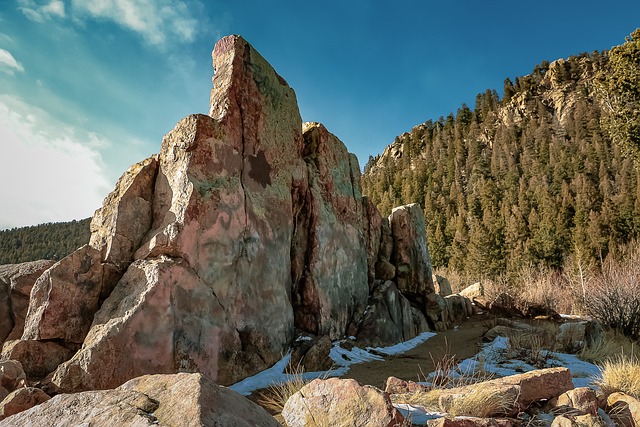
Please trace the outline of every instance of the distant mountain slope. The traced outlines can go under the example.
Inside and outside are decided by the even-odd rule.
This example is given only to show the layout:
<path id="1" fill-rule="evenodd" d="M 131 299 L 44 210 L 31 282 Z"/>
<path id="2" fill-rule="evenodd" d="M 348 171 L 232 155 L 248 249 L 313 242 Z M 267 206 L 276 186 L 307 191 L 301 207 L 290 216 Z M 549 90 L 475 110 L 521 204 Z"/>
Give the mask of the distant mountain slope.
<path id="1" fill-rule="evenodd" d="M 455 114 L 422 124 L 400 136 L 379 156 L 370 159 L 365 167 L 363 190 L 385 215 L 395 205 L 417 202 L 424 207 L 430 253 L 435 266 L 446 266 L 469 274 L 495 276 L 506 272 L 514 275 L 523 266 L 542 265 L 554 268 L 563 266 L 568 261 L 598 261 L 621 244 L 637 237 L 640 232 L 640 181 L 634 164 L 611 139 L 601 119 L 603 112 L 600 92 L 608 63 L 608 53 L 595 52 L 536 66 L 532 73 L 515 81 L 505 80 L 504 95 L 501 100 L 495 90 L 478 95 L 473 110 L 464 105 Z"/>
<path id="2" fill-rule="evenodd" d="M 42 259 L 59 260 L 79 247 L 89 242 L 90 235 L 89 226 L 91 218 L 78 221 L 74 220 L 69 222 L 49 223 L 0 231 L 0 264 L 11 264 Z"/>

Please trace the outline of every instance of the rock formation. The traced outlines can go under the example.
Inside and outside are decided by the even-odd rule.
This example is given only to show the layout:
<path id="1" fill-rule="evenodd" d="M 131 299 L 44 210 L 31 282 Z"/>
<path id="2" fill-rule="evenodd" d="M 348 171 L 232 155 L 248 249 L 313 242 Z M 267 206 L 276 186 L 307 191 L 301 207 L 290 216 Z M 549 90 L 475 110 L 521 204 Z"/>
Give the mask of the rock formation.
<path id="1" fill-rule="evenodd" d="M 30 378 L 43 379 L 47 393 L 62 393 L 115 388 L 133 378 L 149 374 L 197 372 L 219 384 L 229 385 L 273 365 L 290 347 L 298 333 L 324 338 L 321 355 L 327 354 L 329 340 L 355 335 L 362 344 L 387 345 L 411 338 L 430 328 L 443 328 L 450 324 L 452 306 L 435 293 L 422 213 L 417 204 L 396 208 L 389 219 L 382 218 L 373 204 L 361 194 L 359 164 L 342 142 L 319 123 L 302 123 L 294 92 L 255 49 L 239 36 L 227 36 L 217 43 L 213 52 L 214 77 L 209 115 L 192 115 L 183 119 L 163 138 L 160 153 L 128 168 L 92 219 L 90 243 L 44 271 L 32 284 L 28 312 L 23 307 L 0 330 L 6 336 L 22 339 L 6 342 L 2 358 L 20 360 Z M 12 297 L 13 287 L 0 279 L 0 306 L 25 307 L 24 290 Z"/>

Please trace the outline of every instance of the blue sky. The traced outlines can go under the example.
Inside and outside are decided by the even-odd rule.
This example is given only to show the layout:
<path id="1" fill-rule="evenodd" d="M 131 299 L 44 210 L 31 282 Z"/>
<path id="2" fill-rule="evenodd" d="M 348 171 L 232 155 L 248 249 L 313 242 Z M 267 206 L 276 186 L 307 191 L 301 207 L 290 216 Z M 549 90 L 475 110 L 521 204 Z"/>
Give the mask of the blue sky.
<path id="1" fill-rule="evenodd" d="M 158 151 L 163 135 L 188 113 L 207 113 L 212 72 L 210 53 L 215 42 L 225 34 L 241 34 L 254 45 L 296 91 L 303 120 L 322 122 L 358 156 L 363 167 L 369 156 L 379 154 L 395 137 L 422 122 L 444 116 L 466 103 L 473 108 L 476 94 L 492 87 L 501 94 L 504 78 L 528 74 L 537 63 L 584 52 L 607 49 L 624 41 L 624 37 L 640 26 L 640 1 L 552 1 L 522 2 L 460 0 L 456 2 L 359 0 L 312 2 L 172 0 L 0 0 L 0 228 L 84 218 L 92 214 L 128 166 Z"/>

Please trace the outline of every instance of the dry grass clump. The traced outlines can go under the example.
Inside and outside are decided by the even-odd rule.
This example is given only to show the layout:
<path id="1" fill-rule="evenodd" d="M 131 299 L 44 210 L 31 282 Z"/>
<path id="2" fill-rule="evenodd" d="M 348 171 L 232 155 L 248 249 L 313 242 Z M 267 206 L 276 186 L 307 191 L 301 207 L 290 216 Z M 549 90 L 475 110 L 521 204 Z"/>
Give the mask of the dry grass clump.
<path id="1" fill-rule="evenodd" d="M 640 398 L 640 360 L 636 357 L 622 354 L 603 362 L 600 366 L 601 372 L 594 382 L 594 383 L 605 396 L 615 392 L 622 392 L 635 398 Z"/>
<path id="2" fill-rule="evenodd" d="M 473 416 L 482 418 L 486 418 L 500 414 L 507 414 L 513 407 L 515 403 L 515 399 L 513 395 L 498 393 L 492 387 L 479 387 L 461 395 L 456 398 L 448 409 L 448 413 L 454 416 Z"/>
<path id="3" fill-rule="evenodd" d="M 601 340 L 598 341 L 589 346 L 582 348 L 578 354 L 579 358 L 588 362 L 595 363 L 602 363 L 612 358 L 627 354 L 634 354 L 635 342 L 632 340 L 615 331 L 610 331 L 605 332 L 605 333 Z"/>
<path id="4" fill-rule="evenodd" d="M 435 375 L 430 378 L 431 388 L 427 390 L 411 393 L 391 395 L 393 403 L 405 403 L 415 406 L 419 406 L 433 412 L 444 412 L 444 408 L 440 404 L 440 397 L 446 390 L 484 382 L 495 378 L 495 374 L 484 371 L 481 360 L 474 369 L 461 370 L 458 366 L 458 361 L 455 355 L 446 352 L 437 359 L 431 356 L 435 369 Z M 454 416 L 463 415 L 484 416 L 485 413 L 496 413 L 503 412 L 503 408 L 513 404 L 508 397 L 497 395 L 493 389 L 478 388 L 456 399 L 453 405 L 447 408 L 447 412 Z"/>
<path id="5" fill-rule="evenodd" d="M 285 404 L 289 398 L 303 387 L 311 381 L 303 378 L 304 371 L 301 367 L 294 370 L 295 371 L 288 375 L 290 380 L 272 384 L 267 388 L 261 391 L 257 397 L 256 402 L 272 414 L 280 414 Z"/>

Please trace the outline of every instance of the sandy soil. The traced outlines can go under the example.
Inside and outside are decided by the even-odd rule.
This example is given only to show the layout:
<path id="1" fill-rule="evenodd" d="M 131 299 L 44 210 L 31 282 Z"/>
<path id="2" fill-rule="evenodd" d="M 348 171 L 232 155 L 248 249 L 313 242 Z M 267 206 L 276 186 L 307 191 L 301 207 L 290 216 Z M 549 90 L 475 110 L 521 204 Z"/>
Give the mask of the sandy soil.
<path id="1" fill-rule="evenodd" d="M 455 356 L 458 361 L 475 356 L 479 352 L 483 334 L 487 329 L 484 325 L 486 317 L 480 316 L 474 316 L 463 323 L 460 327 L 440 333 L 413 349 L 401 355 L 395 356 L 387 356 L 384 361 L 376 361 L 352 365 L 344 378 L 354 378 L 362 384 L 369 384 L 384 389 L 386 380 L 390 375 L 406 380 L 418 381 L 423 380 L 423 376 L 435 370 L 434 363 L 446 355 Z"/>

